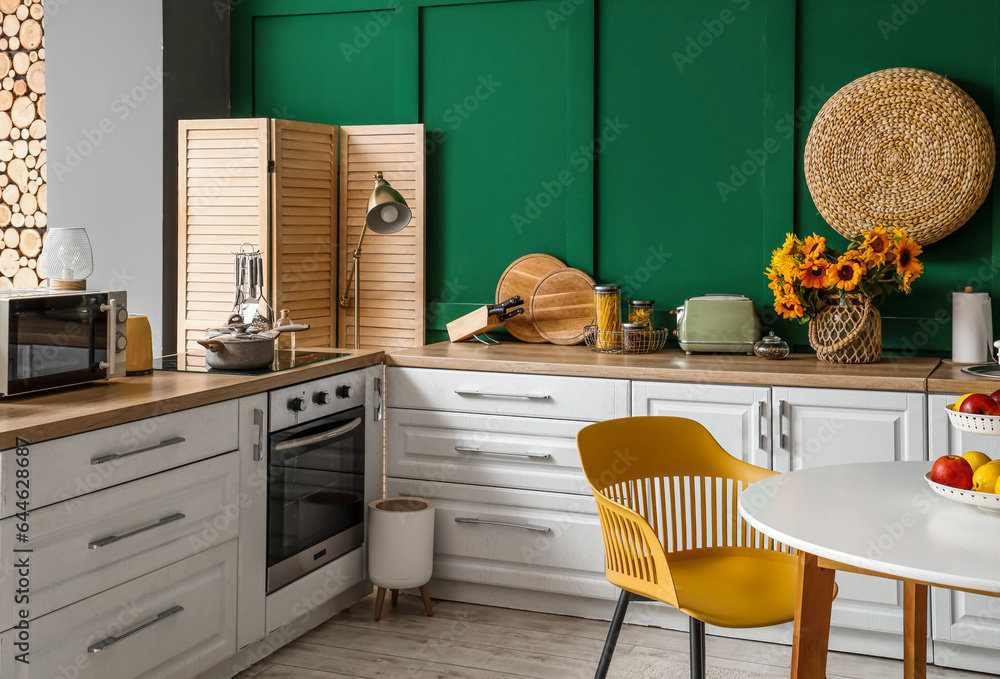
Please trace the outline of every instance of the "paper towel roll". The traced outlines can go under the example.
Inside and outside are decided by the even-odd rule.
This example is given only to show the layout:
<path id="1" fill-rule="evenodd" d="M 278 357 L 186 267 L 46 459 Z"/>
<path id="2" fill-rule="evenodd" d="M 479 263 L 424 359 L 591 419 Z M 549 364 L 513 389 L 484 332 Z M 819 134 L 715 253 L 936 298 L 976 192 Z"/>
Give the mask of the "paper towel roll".
<path id="1" fill-rule="evenodd" d="M 953 351 L 952 360 L 956 363 L 987 363 L 993 361 L 992 315 L 989 295 L 984 292 L 953 292 L 953 332 L 952 345 Z"/>

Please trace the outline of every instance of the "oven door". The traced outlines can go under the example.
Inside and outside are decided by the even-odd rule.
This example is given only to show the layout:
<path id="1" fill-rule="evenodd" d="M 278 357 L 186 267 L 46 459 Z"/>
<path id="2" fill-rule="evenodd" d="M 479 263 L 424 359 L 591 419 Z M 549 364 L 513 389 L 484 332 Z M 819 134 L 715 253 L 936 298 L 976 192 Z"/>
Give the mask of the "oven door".
<path id="1" fill-rule="evenodd" d="M 6 301 L 5 340 L 6 395 L 10 395 L 101 380 L 108 377 L 109 361 L 108 342 L 110 313 L 100 308 L 108 303 L 108 293 L 83 293 L 77 294 L 27 296 Z"/>
<path id="2" fill-rule="evenodd" d="M 361 545 L 364 534 L 364 408 L 360 407 L 272 433 L 269 440 L 269 453 L 267 567 L 267 594 Z"/>

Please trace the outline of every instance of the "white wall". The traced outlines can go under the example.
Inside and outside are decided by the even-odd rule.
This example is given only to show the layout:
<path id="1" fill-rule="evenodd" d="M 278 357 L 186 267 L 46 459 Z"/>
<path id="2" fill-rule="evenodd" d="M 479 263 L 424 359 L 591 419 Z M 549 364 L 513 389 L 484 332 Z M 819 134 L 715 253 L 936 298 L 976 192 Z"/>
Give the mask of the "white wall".
<path id="1" fill-rule="evenodd" d="M 87 228 L 94 250 L 95 270 L 87 285 L 95 289 L 126 289 L 129 311 L 150 316 L 156 356 L 161 354 L 163 255 L 162 251 L 163 167 L 163 68 L 161 0 L 45 0 L 45 25 L 49 228 L 78 225 Z"/>

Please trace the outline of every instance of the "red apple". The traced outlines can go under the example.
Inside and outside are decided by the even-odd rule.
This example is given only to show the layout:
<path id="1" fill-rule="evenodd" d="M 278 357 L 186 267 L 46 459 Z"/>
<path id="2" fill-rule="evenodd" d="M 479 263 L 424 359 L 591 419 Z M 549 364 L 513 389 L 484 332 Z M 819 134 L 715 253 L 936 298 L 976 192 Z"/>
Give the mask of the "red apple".
<path id="1" fill-rule="evenodd" d="M 935 462 L 931 474 L 931 480 L 939 484 L 966 490 L 971 490 L 973 485 L 973 470 L 968 461 L 962 457 L 953 455 L 947 455 L 938 458 Z"/>
<path id="2" fill-rule="evenodd" d="M 999 403 L 1000 403 L 1000 389 L 999 389 L 990 394 L 991 398 Z"/>
<path id="3" fill-rule="evenodd" d="M 976 394 L 968 395 L 960 404 L 959 409 L 962 412 L 972 414 L 995 415 L 1000 415 L 1000 403 L 992 397 L 984 394 Z"/>

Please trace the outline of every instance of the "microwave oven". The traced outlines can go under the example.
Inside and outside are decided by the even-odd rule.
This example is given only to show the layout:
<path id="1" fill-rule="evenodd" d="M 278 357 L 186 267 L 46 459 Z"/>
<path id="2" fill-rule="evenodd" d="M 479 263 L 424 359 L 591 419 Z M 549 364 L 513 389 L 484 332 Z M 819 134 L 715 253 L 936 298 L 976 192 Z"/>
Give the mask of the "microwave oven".
<path id="1" fill-rule="evenodd" d="M 10 396 L 124 376 L 126 368 L 126 324 L 128 316 L 125 291 L 52 290 L 37 288 L 0 290 L 0 396 Z"/>

